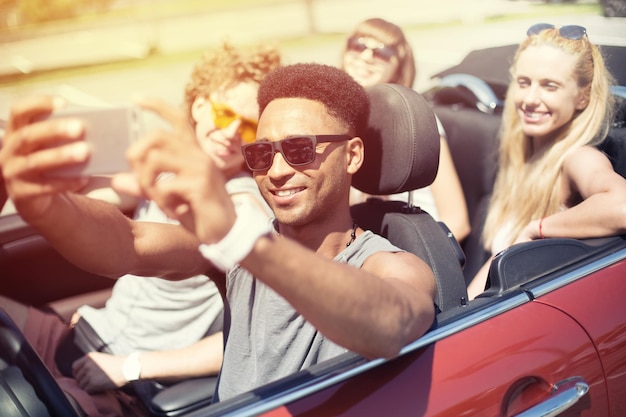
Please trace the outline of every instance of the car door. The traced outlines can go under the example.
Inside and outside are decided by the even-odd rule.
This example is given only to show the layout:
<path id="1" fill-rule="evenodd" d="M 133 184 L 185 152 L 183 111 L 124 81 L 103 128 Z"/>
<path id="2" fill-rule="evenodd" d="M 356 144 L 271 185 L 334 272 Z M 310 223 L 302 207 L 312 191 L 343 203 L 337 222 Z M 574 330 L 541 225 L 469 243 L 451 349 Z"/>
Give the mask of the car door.
<path id="1" fill-rule="evenodd" d="M 114 280 L 86 272 L 71 264 L 62 257 L 30 226 L 25 223 L 16 213 L 6 213 L 0 217 L 0 294 L 27 304 L 39 306 L 57 300 L 83 295 L 112 287 Z"/>
<path id="2" fill-rule="evenodd" d="M 584 330 L 572 319 L 557 309 L 537 302 L 530 302 L 476 325 L 438 344 L 440 354 L 435 356 L 432 393 L 428 399 L 429 405 L 424 415 L 433 416 L 461 415 L 474 416 L 514 416 L 533 407 L 540 409 L 565 390 L 573 388 L 573 383 L 579 381 L 589 386 L 589 393 L 585 395 L 570 409 L 558 415 L 567 416 L 592 415 L 602 416 L 607 415 L 606 387 L 600 361 L 592 342 Z M 560 401 L 572 401 L 573 397 L 569 396 Z M 542 415 L 537 412 L 528 415 Z"/>
<path id="3" fill-rule="evenodd" d="M 575 377 L 589 385 L 589 391 L 571 408 L 559 415 L 566 416 L 595 415 L 608 416 L 607 393 L 600 360 L 592 342 L 582 327 L 561 311 L 545 304 L 526 300 L 522 304 L 503 313 L 498 312 L 498 306 L 489 307 L 482 315 L 471 315 L 458 322 L 456 326 L 470 325 L 465 329 L 436 341 L 422 348 L 385 363 L 335 386 L 272 411 L 267 416 L 310 416 L 314 415 L 337 416 L 388 415 L 396 416 L 514 416 L 534 406 L 540 406 L 571 387 Z M 516 299 L 505 299 L 502 303 L 520 303 L 521 293 Z M 455 331 L 453 327 L 438 329 L 447 332 Z"/>
<path id="4" fill-rule="evenodd" d="M 624 276 L 625 263 L 622 262 L 599 270 L 592 275 L 576 281 L 556 291 L 550 291 L 549 283 L 542 284 L 532 289 L 534 295 L 538 297 L 537 301 L 562 311 L 578 323 L 591 338 L 598 353 L 605 375 L 609 405 L 608 416 L 621 416 L 626 415 L 626 308 L 624 304 L 623 297 L 626 292 L 626 283 Z"/>

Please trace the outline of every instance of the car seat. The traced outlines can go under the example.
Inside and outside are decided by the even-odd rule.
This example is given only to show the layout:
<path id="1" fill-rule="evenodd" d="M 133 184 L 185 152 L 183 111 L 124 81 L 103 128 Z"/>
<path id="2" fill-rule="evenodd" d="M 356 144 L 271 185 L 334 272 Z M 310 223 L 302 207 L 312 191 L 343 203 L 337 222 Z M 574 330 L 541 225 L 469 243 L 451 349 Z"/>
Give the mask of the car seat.
<path id="1" fill-rule="evenodd" d="M 4 310 L 0 307 L 0 415 L 7 417 L 35 416 L 42 417 L 81 417 L 85 415 L 71 396 L 66 396 L 50 372 L 14 322 Z"/>
<path id="2" fill-rule="evenodd" d="M 386 195 L 400 193 L 421 188 L 431 184 L 437 173 L 439 157 L 439 136 L 434 115 L 427 101 L 412 89 L 393 84 L 384 84 L 371 87 L 367 90 L 370 100 L 370 116 L 367 128 L 359 134 L 365 142 L 365 163 L 353 178 L 353 186 L 362 192 L 373 195 Z M 397 246 L 422 258 L 433 270 L 437 284 L 438 292 L 436 303 L 439 312 L 465 304 L 467 295 L 462 269 L 464 257 L 456 240 L 447 229 L 418 207 L 413 207 L 403 202 L 372 198 L 352 207 L 353 218 L 359 226 L 384 236 Z"/>
<path id="3" fill-rule="evenodd" d="M 498 133 L 501 121 L 501 115 L 484 113 L 474 108 L 466 107 L 435 105 L 433 109 L 444 127 L 453 162 L 458 174 L 465 197 L 471 228 L 470 234 L 465 238 L 461 245 L 466 257 L 466 261 L 463 273 L 468 284 L 481 267 L 489 259 L 490 253 L 483 248 L 481 236 L 497 171 L 498 149 Z"/>
<path id="4" fill-rule="evenodd" d="M 480 78 L 469 74 L 459 73 L 455 73 L 447 75 L 441 79 L 438 85 L 425 93 L 425 96 L 428 100 L 437 104 L 445 104 L 451 106 L 460 106 L 464 107 L 475 108 L 484 113 L 492 114 L 494 113 L 501 114 L 504 105 L 503 99 L 497 96 L 489 84 Z"/>
<path id="5" fill-rule="evenodd" d="M 613 90 L 616 101 L 615 111 L 609 132 L 605 140 L 598 145 L 598 148 L 605 153 L 611 162 L 615 171 L 626 178 L 626 87 L 621 87 Z"/>
<path id="6" fill-rule="evenodd" d="M 444 127 L 453 162 L 458 174 L 465 197 L 471 229 L 470 234 L 460 243 L 466 257 L 466 263 L 463 271 L 467 284 L 489 258 L 489 252 L 484 249 L 481 240 L 481 236 L 497 171 L 498 135 L 501 122 L 501 113 L 506 85 L 504 75 L 492 75 L 489 83 L 473 75 L 464 73 L 456 73 L 456 68 L 441 74 L 440 84 L 424 93 Z M 471 53 L 467 59 L 472 66 L 485 65 L 477 57 L 470 59 Z M 498 48 L 499 53 L 508 53 L 511 47 Z"/>

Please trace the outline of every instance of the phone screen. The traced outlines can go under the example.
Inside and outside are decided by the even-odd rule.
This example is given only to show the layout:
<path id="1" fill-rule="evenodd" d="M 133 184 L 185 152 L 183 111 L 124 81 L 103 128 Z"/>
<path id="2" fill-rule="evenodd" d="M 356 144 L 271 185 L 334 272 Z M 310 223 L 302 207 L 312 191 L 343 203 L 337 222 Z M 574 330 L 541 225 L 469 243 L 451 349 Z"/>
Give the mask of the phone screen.
<path id="1" fill-rule="evenodd" d="M 52 175 L 69 177 L 99 175 L 107 175 L 129 171 L 130 167 L 125 155 L 126 149 L 144 134 L 144 125 L 142 112 L 136 107 L 116 107 L 114 108 L 90 109 L 68 109 L 53 113 L 50 117 L 59 118 L 71 117 L 81 119 L 85 124 L 85 131 L 84 140 L 88 143 L 91 153 L 90 159 L 84 164 L 56 170 Z"/>

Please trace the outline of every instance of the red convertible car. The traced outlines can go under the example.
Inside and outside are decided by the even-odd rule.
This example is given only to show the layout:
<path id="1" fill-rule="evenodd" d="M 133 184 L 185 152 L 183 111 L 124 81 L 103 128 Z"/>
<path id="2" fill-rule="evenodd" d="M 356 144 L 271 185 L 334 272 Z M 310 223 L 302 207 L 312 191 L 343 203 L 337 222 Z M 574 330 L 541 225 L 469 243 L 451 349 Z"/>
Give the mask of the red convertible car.
<path id="1" fill-rule="evenodd" d="M 153 382 L 149 396 L 142 397 L 153 416 L 416 416 L 626 416 L 626 239 L 622 236 L 590 240 L 546 239 L 515 245 L 493 258 L 490 271 L 491 289 L 471 302 L 467 301 L 465 268 L 481 263 L 485 255 L 474 246 L 460 247 L 452 235 L 426 212 L 403 203 L 373 199 L 354 208 L 354 215 L 361 227 L 373 229 L 426 260 L 434 270 L 438 284 L 437 315 L 431 330 L 391 360 L 370 360 L 348 353 L 228 400 L 211 405 L 213 378 L 201 378 L 170 385 Z M 495 80 L 480 78 L 480 74 L 444 79 L 465 70 L 461 66 L 442 75 L 441 87 L 423 95 L 395 85 L 382 85 L 369 90 L 373 111 L 368 130 L 363 133 L 368 151 L 364 167 L 354 184 L 369 194 L 394 194 L 427 185 L 435 176 L 438 145 L 432 107 L 447 129 L 456 164 L 473 175 L 461 173 L 474 227 L 480 222 L 493 180 L 493 150 L 501 93 Z M 0 218 L 0 294 L 65 314 L 84 302 L 97 304 L 113 281 L 78 270 L 64 260 L 16 214 Z M 9 318 L 0 313 L 0 408 L 3 416 L 80 416 Z M 615 163 L 619 167 L 621 123 L 618 119 L 612 131 Z M 475 140 L 462 144 L 462 134 L 469 135 Z"/>

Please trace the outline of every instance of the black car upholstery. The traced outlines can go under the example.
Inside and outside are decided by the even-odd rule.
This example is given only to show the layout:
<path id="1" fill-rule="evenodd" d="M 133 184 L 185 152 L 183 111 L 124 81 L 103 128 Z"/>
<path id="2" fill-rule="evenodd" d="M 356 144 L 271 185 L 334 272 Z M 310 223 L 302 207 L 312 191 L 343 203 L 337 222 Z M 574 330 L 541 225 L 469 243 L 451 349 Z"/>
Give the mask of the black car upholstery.
<path id="1" fill-rule="evenodd" d="M 0 410 L 3 417 L 71 417 L 84 415 L 78 406 L 70 398 L 65 396 L 63 392 L 37 354 L 30 345 L 6 312 L 0 308 Z"/>
<path id="2" fill-rule="evenodd" d="M 615 171 L 626 178 L 626 98 L 620 95 L 616 95 L 616 106 L 615 113 L 612 124 L 606 139 L 597 147 L 605 153 L 611 162 Z"/>
<path id="3" fill-rule="evenodd" d="M 497 160 L 498 134 L 501 118 L 499 114 L 487 114 L 479 111 L 472 107 L 435 105 L 434 110 L 445 129 L 451 155 L 459 177 L 466 201 L 471 228 L 470 233 L 461 244 L 466 260 L 463 273 L 468 284 L 476 273 L 489 258 L 489 254 L 484 248 L 481 241 L 481 235 L 497 170 Z"/>
<path id="4" fill-rule="evenodd" d="M 399 85 L 385 84 L 368 88 L 371 106 L 369 125 L 366 132 L 359 132 L 365 143 L 365 160 L 361 170 L 353 177 L 353 186 L 363 192 L 374 195 L 385 195 L 409 191 L 429 185 L 435 178 L 438 166 L 439 138 L 434 115 L 427 101 L 413 90 Z M 463 257 L 456 241 L 447 231 L 426 212 L 401 202 L 371 199 L 352 207 L 353 217 L 360 226 L 385 236 L 394 244 L 421 257 L 434 271 L 438 289 L 437 306 L 442 311 L 460 305 L 466 301 L 467 293 L 462 271 Z"/>
<path id="5" fill-rule="evenodd" d="M 554 238 L 531 241 L 514 245 L 495 256 L 490 266 L 489 277 L 490 284 L 488 289 L 477 297 L 483 298 L 498 296 L 557 271 L 562 275 L 568 267 L 574 266 L 579 262 L 589 263 L 595 258 L 604 257 L 608 254 L 626 247 L 626 237 L 622 236 L 609 237 L 579 240 L 567 238 Z"/>

